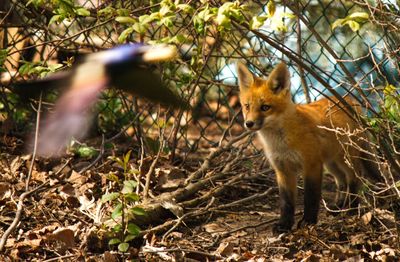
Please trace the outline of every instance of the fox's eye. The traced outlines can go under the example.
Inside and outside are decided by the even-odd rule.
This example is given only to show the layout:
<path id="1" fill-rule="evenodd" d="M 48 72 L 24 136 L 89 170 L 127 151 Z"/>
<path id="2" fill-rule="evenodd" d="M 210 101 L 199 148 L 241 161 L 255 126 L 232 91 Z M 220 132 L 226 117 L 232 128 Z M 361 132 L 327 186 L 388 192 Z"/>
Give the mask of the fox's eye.
<path id="1" fill-rule="evenodd" d="M 249 104 L 246 104 L 244 105 L 246 110 L 249 110 Z"/>
<path id="2" fill-rule="evenodd" d="M 261 106 L 261 110 L 264 111 L 266 111 L 270 109 L 270 106 L 269 105 L 265 105 L 265 104 Z"/>

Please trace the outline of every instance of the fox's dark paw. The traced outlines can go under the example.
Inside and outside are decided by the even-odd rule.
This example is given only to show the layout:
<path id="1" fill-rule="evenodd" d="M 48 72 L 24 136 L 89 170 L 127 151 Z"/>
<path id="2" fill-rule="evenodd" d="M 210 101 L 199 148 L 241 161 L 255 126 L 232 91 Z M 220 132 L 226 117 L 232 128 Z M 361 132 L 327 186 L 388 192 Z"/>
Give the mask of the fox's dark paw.
<path id="1" fill-rule="evenodd" d="M 297 223 L 297 229 L 299 229 L 312 225 L 314 225 L 318 222 L 314 219 L 310 220 L 305 219 L 304 216 L 303 216 L 301 220 Z"/>
<path id="2" fill-rule="evenodd" d="M 274 225 L 272 229 L 273 233 L 276 234 L 280 234 L 290 232 L 292 227 L 292 224 L 279 222 L 275 224 Z"/>

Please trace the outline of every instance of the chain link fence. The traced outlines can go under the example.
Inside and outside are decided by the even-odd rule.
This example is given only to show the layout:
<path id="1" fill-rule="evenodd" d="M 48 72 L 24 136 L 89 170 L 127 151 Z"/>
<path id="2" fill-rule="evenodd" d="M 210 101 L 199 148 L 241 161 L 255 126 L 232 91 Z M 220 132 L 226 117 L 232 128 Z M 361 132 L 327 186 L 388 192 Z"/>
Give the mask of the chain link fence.
<path id="1" fill-rule="evenodd" d="M 182 53 L 180 59 L 157 66 L 166 84 L 189 100 L 194 109 L 190 112 L 172 112 L 118 92 L 110 91 L 104 93 L 97 107 L 96 127 L 109 138 L 122 131 L 133 137 L 145 147 L 149 153 L 155 153 L 162 133 L 173 160 L 180 155 L 184 161 L 194 153 L 202 153 L 219 144 L 221 139 L 242 133 L 235 68 L 235 62 L 245 60 L 257 74 L 265 76 L 275 64 L 283 60 L 288 63 L 292 76 L 293 97 L 296 102 L 306 103 L 336 92 L 342 95 L 352 94 L 360 99 L 377 117 L 381 116 L 376 106 L 384 101 L 383 91 L 388 84 L 399 87 L 399 9 L 394 1 L 377 1 L 375 6 L 366 1 L 317 0 L 299 1 L 253 1 L 233 2 L 234 6 L 226 13 L 221 11 L 229 1 L 111 1 L 106 0 L 70 1 L 25 1 L 3 0 L 1 4 L 0 48 L 2 52 L 1 99 L 2 128 L 18 129 L 18 125 L 34 117 L 29 107 L 25 111 L 17 110 L 18 99 L 10 92 L 13 82 L 43 76 L 54 71 L 65 69 L 82 55 L 111 47 L 124 42 L 166 43 L 177 45 Z M 352 20 L 352 13 L 368 13 L 372 22 Z M 339 19 L 344 19 L 335 29 L 331 26 Z M 131 17 L 131 21 L 123 21 L 117 17 Z M 235 15 L 235 5 L 240 11 L 241 15 Z M 12 127 L 7 126 L 6 122 L 14 123 Z M 259 27 L 253 24 L 258 21 Z"/>

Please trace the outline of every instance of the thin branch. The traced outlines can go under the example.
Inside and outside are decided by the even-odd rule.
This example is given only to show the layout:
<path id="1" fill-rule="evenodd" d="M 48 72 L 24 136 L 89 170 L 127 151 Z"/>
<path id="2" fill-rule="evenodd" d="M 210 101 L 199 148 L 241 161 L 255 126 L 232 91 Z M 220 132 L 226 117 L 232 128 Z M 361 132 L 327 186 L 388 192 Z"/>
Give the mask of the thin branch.
<path id="1" fill-rule="evenodd" d="M 45 186 L 49 182 L 45 182 L 39 186 L 29 191 L 25 192 L 21 195 L 17 205 L 17 209 L 15 217 L 13 221 L 7 230 L 5 231 L 0 240 L 0 252 L 4 251 L 3 250 L 9 235 L 12 233 L 19 223 L 22 215 L 24 205 L 23 202 L 27 196 L 28 197 L 31 194 L 35 192 Z"/>
<path id="2" fill-rule="evenodd" d="M 37 114 L 35 130 L 34 144 L 32 156 L 32 161 L 31 161 L 29 170 L 26 181 L 25 186 L 25 190 L 28 191 L 29 189 L 29 184 L 33 170 L 33 166 L 34 167 L 37 150 L 39 133 L 40 131 L 40 118 L 41 114 L 42 96 L 42 92 L 41 90 L 38 103 L 38 107 L 36 110 Z"/>
<path id="3" fill-rule="evenodd" d="M 165 128 L 163 127 L 161 128 L 160 139 L 160 144 L 159 149 L 156 156 L 151 165 L 146 175 L 146 180 L 143 194 L 143 198 L 146 200 L 149 194 L 149 190 L 151 178 L 151 176 L 153 173 L 157 164 L 162 151 L 163 151 L 165 145 L 165 141 L 164 136 Z"/>

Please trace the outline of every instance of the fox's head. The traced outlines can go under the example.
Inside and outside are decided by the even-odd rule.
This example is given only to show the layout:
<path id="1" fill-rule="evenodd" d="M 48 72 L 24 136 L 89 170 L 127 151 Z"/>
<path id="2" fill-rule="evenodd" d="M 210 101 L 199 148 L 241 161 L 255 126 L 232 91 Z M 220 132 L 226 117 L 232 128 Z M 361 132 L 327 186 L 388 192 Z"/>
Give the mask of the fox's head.
<path id="1" fill-rule="evenodd" d="M 291 99 L 290 88 L 290 75 L 287 67 L 285 63 L 278 64 L 272 71 L 267 79 L 260 78 L 252 74 L 244 64 L 238 63 L 237 68 L 240 92 L 240 102 L 241 102 L 244 119 L 245 128 L 256 131 L 264 127 L 272 127 L 278 125 L 282 118 L 283 112 L 293 107 L 293 103 Z"/>

